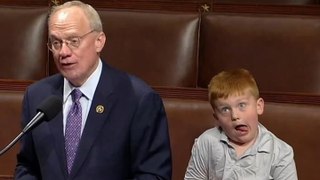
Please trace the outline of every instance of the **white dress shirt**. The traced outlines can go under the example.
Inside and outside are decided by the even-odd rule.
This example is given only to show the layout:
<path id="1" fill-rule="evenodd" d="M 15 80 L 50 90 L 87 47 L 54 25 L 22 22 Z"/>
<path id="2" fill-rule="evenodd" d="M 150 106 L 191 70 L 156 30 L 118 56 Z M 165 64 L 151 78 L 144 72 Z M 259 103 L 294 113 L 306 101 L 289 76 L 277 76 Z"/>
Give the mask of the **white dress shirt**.
<path id="1" fill-rule="evenodd" d="M 91 74 L 87 80 L 81 87 L 77 87 L 83 94 L 83 95 L 80 100 L 81 105 L 82 109 L 82 116 L 81 135 L 82 133 L 86 123 L 87 118 L 91 105 L 95 91 L 99 81 L 102 70 L 102 65 L 101 58 L 95 71 Z M 64 82 L 63 103 L 63 126 L 64 132 L 65 134 L 66 120 L 67 116 L 73 102 L 72 103 L 71 93 L 75 87 L 72 86 L 66 78 L 64 78 Z"/>

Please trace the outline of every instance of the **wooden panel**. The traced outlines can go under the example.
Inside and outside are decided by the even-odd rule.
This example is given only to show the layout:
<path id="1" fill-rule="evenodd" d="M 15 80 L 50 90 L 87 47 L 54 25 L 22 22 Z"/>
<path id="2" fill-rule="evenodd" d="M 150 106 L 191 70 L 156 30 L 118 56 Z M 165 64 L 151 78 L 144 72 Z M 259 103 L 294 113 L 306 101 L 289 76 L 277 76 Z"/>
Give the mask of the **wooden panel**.
<path id="1" fill-rule="evenodd" d="M 210 11 L 217 12 L 226 12 L 235 13 L 233 12 L 240 13 L 247 13 L 268 14 L 279 14 L 300 15 L 320 15 L 320 6 L 316 5 L 313 6 L 309 5 L 310 6 L 304 5 L 299 6 L 295 5 L 269 5 L 249 4 L 230 4 L 216 3 L 211 7 Z"/>
<path id="2" fill-rule="evenodd" d="M 212 0 L 195 0 L 197 1 L 189 0 L 184 0 L 180 1 L 176 0 L 140 0 L 142 1 L 136 0 L 124 0 L 106 1 L 88 0 L 83 1 L 86 2 L 97 8 L 102 7 L 120 9 L 131 9 L 152 10 L 158 10 L 179 11 L 191 11 L 196 12 L 201 11 L 203 10 L 202 6 L 205 4 L 211 4 Z"/>
<path id="3" fill-rule="evenodd" d="M 1 90 L 16 91 L 24 91 L 26 88 L 28 86 L 35 81 L 23 80 L 5 80 L 1 79 L 0 82 L 0 92 Z"/>
<path id="4" fill-rule="evenodd" d="M 13 178 L 13 176 L 9 175 L 0 175 L 0 180 L 12 180 Z"/>
<path id="5" fill-rule="evenodd" d="M 181 0 L 183 1 L 177 0 L 141 0 L 143 1 L 135 0 L 114 0 L 116 1 L 106 0 L 102 1 L 96 0 L 85 0 L 82 2 L 88 3 L 97 8 L 101 7 L 106 8 L 125 9 L 129 9 L 152 10 L 158 10 L 181 11 L 191 11 L 196 12 L 203 10 L 202 6 L 205 4 L 211 4 L 212 0 L 195 0 L 197 1 L 189 0 Z M 17 5 L 40 6 L 51 6 L 56 4 L 60 4 L 67 1 L 65 0 L 0 0 L 0 5 L 8 5 L 12 6 Z"/>
<path id="6" fill-rule="evenodd" d="M 277 92 L 261 92 L 260 94 L 263 99 L 267 102 L 284 103 L 301 104 L 320 105 L 320 95 L 312 94 L 293 93 Z M 181 88 L 159 87 L 152 87 L 164 98 L 174 98 L 185 99 L 204 100 L 204 101 L 208 100 L 208 94 L 207 89 L 203 88 Z"/>
<path id="7" fill-rule="evenodd" d="M 284 4 L 291 5 L 307 5 L 318 4 L 319 2 L 319 0 L 215 0 L 215 2 L 222 3 L 228 3 L 245 4 L 271 4 L 286 5 Z"/>
<path id="8" fill-rule="evenodd" d="M 287 93 L 265 92 L 261 92 L 261 96 L 266 100 L 264 101 L 282 103 L 307 104 L 320 105 L 320 95 L 309 94 Z M 181 88 L 163 87 L 155 86 L 153 87 L 163 98 L 178 98 L 185 99 L 204 100 L 208 100 L 208 94 L 207 89 L 203 88 Z M 4 80 L 0 80 L 0 91 L 24 91 L 30 84 L 35 81 L 24 81 Z"/>
<path id="9" fill-rule="evenodd" d="M 49 2 L 48 0 L 0 0 L 0 5 L 8 5 L 13 6 L 11 5 L 17 6 L 21 6 L 19 5 L 26 6 L 24 5 L 31 6 L 48 6 Z"/>
<path id="10" fill-rule="evenodd" d="M 275 1 L 272 1 L 277 3 L 267 3 L 269 0 L 259 1 L 259 3 L 253 3 L 259 0 L 191 0 L 113 0 L 106 0 L 102 1 L 98 0 L 85 0 L 82 2 L 88 3 L 97 8 L 131 9 L 144 10 L 155 10 L 178 11 L 203 12 L 235 12 L 258 13 L 285 14 L 315 15 L 320 15 L 319 0 L 285 0 L 279 2 Z M 51 6 L 55 4 L 60 4 L 67 1 L 65 0 L 0 0 L 0 5 L 16 5 L 39 6 Z"/>

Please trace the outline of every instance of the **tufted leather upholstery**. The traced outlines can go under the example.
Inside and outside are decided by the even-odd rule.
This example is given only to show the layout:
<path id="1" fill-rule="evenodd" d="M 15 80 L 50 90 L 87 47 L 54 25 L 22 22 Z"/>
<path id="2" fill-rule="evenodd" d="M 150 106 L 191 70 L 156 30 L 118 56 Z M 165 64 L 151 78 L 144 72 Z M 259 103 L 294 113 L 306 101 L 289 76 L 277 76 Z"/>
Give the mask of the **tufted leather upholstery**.
<path id="1" fill-rule="evenodd" d="M 259 83 L 260 91 L 287 92 L 312 93 L 320 94 L 320 73 L 313 67 L 320 67 L 320 63 L 319 59 L 320 55 L 319 51 L 320 47 L 320 17 L 292 16 L 261 15 L 243 14 L 213 14 L 203 16 L 201 27 L 199 82 L 199 87 L 206 87 L 212 76 L 224 69 L 240 67 L 249 69 L 253 74 Z"/>
<path id="2" fill-rule="evenodd" d="M 107 35 L 107 43 L 102 55 L 105 61 L 119 68 L 143 78 L 147 83 L 157 86 L 196 87 L 197 79 L 197 50 L 199 18 L 199 13 L 176 13 L 127 11 L 110 11 L 100 10 L 100 14 L 104 25 L 104 29 Z"/>
<path id="3" fill-rule="evenodd" d="M 260 121 L 271 131 L 279 137 L 285 141 L 293 147 L 295 155 L 295 160 L 297 168 L 299 180 L 304 180 L 319 179 L 319 174 L 315 172 L 317 172 L 319 166 L 317 165 L 320 159 L 320 153 L 319 155 L 320 146 L 318 142 L 318 136 L 320 125 L 319 119 L 320 115 L 319 106 L 317 105 L 302 105 L 286 103 L 274 103 L 268 102 L 266 105 L 264 114 L 261 116 Z"/>
<path id="4" fill-rule="evenodd" d="M 169 121 L 169 129 L 172 149 L 173 161 L 173 180 L 182 180 L 190 157 L 191 151 L 192 146 L 195 138 L 199 136 L 202 132 L 209 128 L 214 126 L 212 119 L 212 111 L 210 105 L 207 101 L 193 100 L 185 99 L 165 98 L 164 101 L 167 114 Z"/>
<path id="5" fill-rule="evenodd" d="M 0 37 L 1 41 L 0 46 L 0 58 L 1 62 L 0 71 L 0 78 L 3 79 L 28 80 L 38 80 L 48 75 L 48 59 L 47 61 L 48 52 L 46 46 L 47 41 L 46 18 L 48 8 L 44 7 L 31 8 L 25 7 L 6 7 L 0 6 L 0 25 L 2 23 Z"/>
<path id="6" fill-rule="evenodd" d="M 19 120 L 21 116 L 21 104 L 23 96 L 23 92 L 0 91 L 0 125 L 1 129 L 0 134 L 0 146 L 1 150 L 11 142 L 20 132 L 20 122 Z M 0 175 L 12 175 L 16 162 L 16 153 L 18 152 L 19 144 L 16 144 L 4 154 L 0 158 Z"/>

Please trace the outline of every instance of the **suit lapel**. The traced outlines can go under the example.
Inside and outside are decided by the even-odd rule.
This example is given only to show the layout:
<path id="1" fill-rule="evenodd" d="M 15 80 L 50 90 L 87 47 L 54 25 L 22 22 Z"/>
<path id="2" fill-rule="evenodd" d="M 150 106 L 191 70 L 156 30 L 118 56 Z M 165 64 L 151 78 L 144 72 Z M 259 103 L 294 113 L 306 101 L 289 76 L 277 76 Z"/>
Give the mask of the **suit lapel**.
<path id="1" fill-rule="evenodd" d="M 67 175 L 66 166 L 66 161 L 65 148 L 63 130 L 63 119 L 62 112 L 60 112 L 54 119 L 50 121 L 50 125 L 52 134 L 54 138 L 56 154 L 57 154 L 60 165 L 59 167 L 63 168 L 60 170 L 64 173 L 65 177 Z"/>
<path id="2" fill-rule="evenodd" d="M 62 110 L 57 116 L 50 121 L 49 122 L 50 129 L 52 133 L 52 135 L 54 139 L 54 145 L 60 166 L 59 166 L 65 177 L 67 177 L 66 164 L 65 146 L 64 142 L 63 125 L 63 115 Z M 53 95 L 59 96 L 62 100 L 63 98 L 63 79 L 62 75 L 60 79 L 59 79 L 57 84 L 59 84 L 55 89 L 53 92 Z"/>

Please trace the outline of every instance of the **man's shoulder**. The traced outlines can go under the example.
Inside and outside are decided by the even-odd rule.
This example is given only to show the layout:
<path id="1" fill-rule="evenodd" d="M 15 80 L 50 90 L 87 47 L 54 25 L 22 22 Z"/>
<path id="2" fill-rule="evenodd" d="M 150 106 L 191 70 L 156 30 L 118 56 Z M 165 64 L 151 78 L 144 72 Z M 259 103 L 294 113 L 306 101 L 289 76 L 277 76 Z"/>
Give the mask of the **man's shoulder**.
<path id="1" fill-rule="evenodd" d="M 63 83 L 63 76 L 60 74 L 56 74 L 49 76 L 33 83 L 29 86 L 28 87 L 29 90 L 40 90 L 55 87 L 61 86 Z"/>
<path id="2" fill-rule="evenodd" d="M 133 74 L 117 68 L 110 65 L 106 63 L 104 63 L 104 70 L 106 73 L 106 75 L 110 75 L 114 77 L 114 79 L 118 79 L 119 80 L 118 83 L 129 83 L 136 88 L 140 88 L 147 89 L 151 88 L 143 79 Z"/>
<path id="3" fill-rule="evenodd" d="M 124 91 L 131 93 L 133 93 L 138 96 L 142 96 L 148 94 L 157 94 L 149 84 L 143 79 L 131 73 L 129 73 L 111 66 L 109 64 L 105 63 L 104 64 L 104 68 L 103 73 L 105 77 L 105 81 L 112 81 L 111 83 L 115 88 L 120 89 L 127 89 Z"/>

